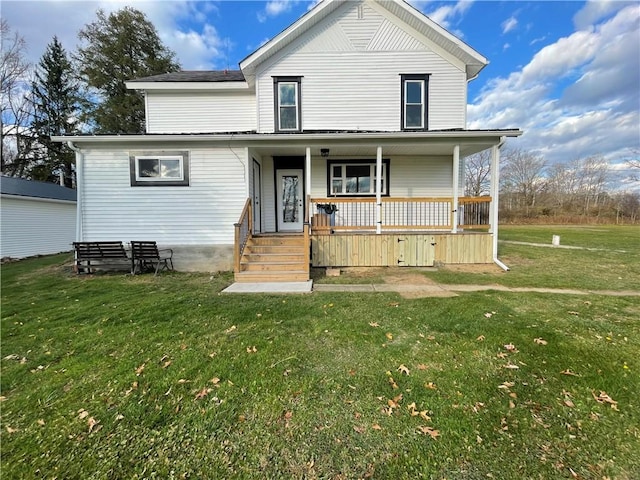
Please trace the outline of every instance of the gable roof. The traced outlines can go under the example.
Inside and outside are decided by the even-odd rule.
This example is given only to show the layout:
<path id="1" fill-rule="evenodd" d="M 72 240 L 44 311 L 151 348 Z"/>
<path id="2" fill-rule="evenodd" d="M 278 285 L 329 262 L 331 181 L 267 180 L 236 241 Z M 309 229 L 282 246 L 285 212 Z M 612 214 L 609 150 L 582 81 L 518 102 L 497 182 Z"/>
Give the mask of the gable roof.
<path id="1" fill-rule="evenodd" d="M 77 198 L 77 191 L 72 189 L 55 184 L 46 182 L 35 181 L 22 178 L 3 176 L 0 178 L 0 193 L 3 195 L 10 195 L 27 197 L 70 201 L 75 202 Z"/>
<path id="2" fill-rule="evenodd" d="M 241 70 L 222 70 L 220 71 L 182 71 L 156 75 L 130 80 L 126 83 L 145 82 L 244 82 L 245 78 Z"/>
<path id="3" fill-rule="evenodd" d="M 378 4 L 404 23 L 424 36 L 448 53 L 461 60 L 466 66 L 467 79 L 472 79 L 488 64 L 488 60 L 474 49 L 403 0 L 373 0 Z M 297 39 L 342 5 L 353 0 L 322 0 L 312 9 L 280 33 L 240 62 L 240 66 L 246 77 L 254 76 L 256 66 L 268 59 Z"/>

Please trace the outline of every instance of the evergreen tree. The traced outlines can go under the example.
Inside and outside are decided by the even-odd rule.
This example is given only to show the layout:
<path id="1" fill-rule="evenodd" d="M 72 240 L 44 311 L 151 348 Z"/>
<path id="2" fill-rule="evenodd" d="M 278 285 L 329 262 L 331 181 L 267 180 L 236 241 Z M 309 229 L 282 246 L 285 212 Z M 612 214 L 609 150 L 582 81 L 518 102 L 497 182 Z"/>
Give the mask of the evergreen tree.
<path id="1" fill-rule="evenodd" d="M 79 32 L 79 38 L 86 44 L 78 50 L 79 71 L 87 84 L 95 92 L 93 105 L 85 109 L 86 123 L 93 127 L 95 133 L 132 134 L 144 132 L 144 98 L 140 92 L 126 89 L 125 81 L 148 76 L 177 71 L 181 67 L 175 60 L 175 54 L 163 45 L 154 26 L 142 12 L 130 7 L 126 7 L 107 16 L 103 10 L 98 10 L 96 20 Z"/>
<path id="2" fill-rule="evenodd" d="M 52 42 L 48 45 L 36 68 L 34 81 L 32 85 L 32 98 L 34 113 L 31 129 L 38 146 L 35 152 L 34 164 L 31 168 L 31 177 L 38 180 L 58 182 L 60 174 L 64 175 L 64 184 L 69 187 L 75 186 L 75 153 L 65 144 L 51 141 L 50 135 L 72 135 L 78 133 L 78 120 L 80 96 L 80 89 L 71 63 L 64 49 L 58 39 L 54 37 Z"/>

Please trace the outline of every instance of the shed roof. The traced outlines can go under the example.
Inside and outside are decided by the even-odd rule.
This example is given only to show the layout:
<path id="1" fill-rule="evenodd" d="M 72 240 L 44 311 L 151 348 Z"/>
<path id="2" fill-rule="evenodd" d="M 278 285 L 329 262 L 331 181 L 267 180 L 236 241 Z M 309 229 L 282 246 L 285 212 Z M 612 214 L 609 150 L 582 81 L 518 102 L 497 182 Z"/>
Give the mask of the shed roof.
<path id="1" fill-rule="evenodd" d="M 241 70 L 221 70 L 219 71 L 182 71 L 162 74 L 130 80 L 129 82 L 215 82 L 244 82 L 245 78 Z"/>
<path id="2" fill-rule="evenodd" d="M 11 195 L 29 197 L 70 201 L 76 202 L 77 194 L 76 190 L 51 183 L 36 181 L 14 177 L 2 176 L 0 180 L 0 193 L 3 195 Z"/>

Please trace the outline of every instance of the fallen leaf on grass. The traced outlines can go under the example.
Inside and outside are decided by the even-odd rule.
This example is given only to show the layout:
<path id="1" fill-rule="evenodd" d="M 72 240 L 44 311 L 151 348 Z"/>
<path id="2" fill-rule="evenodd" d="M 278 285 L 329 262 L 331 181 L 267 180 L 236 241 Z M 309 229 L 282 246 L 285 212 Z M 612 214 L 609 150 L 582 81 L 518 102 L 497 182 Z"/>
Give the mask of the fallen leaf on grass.
<path id="1" fill-rule="evenodd" d="M 431 428 L 433 427 L 425 426 L 421 426 L 417 428 L 418 431 L 423 434 L 428 435 L 433 439 L 435 439 L 440 435 L 438 430 Z"/>
<path id="2" fill-rule="evenodd" d="M 388 331 L 385 335 L 387 339 L 391 341 L 392 339 L 393 341 L 393 334 L 389 332 Z"/>
<path id="3" fill-rule="evenodd" d="M 599 403 L 605 403 L 610 404 L 611 408 L 617 411 L 618 410 L 617 405 L 618 402 L 612 399 L 606 392 L 602 391 L 601 390 L 599 394 L 597 397 L 593 391 L 592 390 L 592 395 L 595 400 Z"/>
<path id="4" fill-rule="evenodd" d="M 485 340 L 485 336 L 483 335 L 481 335 L 477 337 L 476 340 L 477 341 L 483 341 Z"/>
<path id="5" fill-rule="evenodd" d="M 233 325 L 224 331 L 228 334 L 234 331 L 237 327 L 234 325 Z"/>
<path id="6" fill-rule="evenodd" d="M 541 345 L 547 345 L 548 342 L 544 340 L 541 338 L 535 338 L 534 341 L 534 343 Z"/>
<path id="7" fill-rule="evenodd" d="M 380 326 L 378 322 L 369 322 L 369 324 L 370 326 L 375 328 Z"/>
<path id="8" fill-rule="evenodd" d="M 10 427 L 8 424 L 6 427 L 7 432 L 10 434 L 11 434 L 15 433 L 19 431 L 19 429 Z"/>
<path id="9" fill-rule="evenodd" d="M 256 353 L 257 351 L 257 349 L 255 345 L 254 346 L 246 348 L 247 353 Z"/>
<path id="10" fill-rule="evenodd" d="M 145 362 L 135 369 L 136 376 L 140 376 L 143 372 L 145 368 L 146 364 Z"/>
<path id="11" fill-rule="evenodd" d="M 503 382 L 503 384 L 499 385 L 498 387 L 499 389 L 503 389 L 510 390 L 508 389 L 512 387 L 516 384 L 513 382 Z"/>
<path id="12" fill-rule="evenodd" d="M 570 399 L 566 398 L 563 402 L 565 406 L 571 408 L 575 407 L 575 405 Z"/>
<path id="13" fill-rule="evenodd" d="M 182 378 L 180 379 L 179 379 L 177 383 L 180 384 L 190 383 L 190 380 L 189 380 Z"/>
<path id="14" fill-rule="evenodd" d="M 39 419 L 38 418 L 37 423 L 39 426 L 43 426 L 45 425 L 45 421 L 43 419 Z"/>
<path id="15" fill-rule="evenodd" d="M 382 428 L 379 424 L 375 423 L 377 424 L 373 424 L 371 428 L 374 430 L 382 430 Z"/>
<path id="16" fill-rule="evenodd" d="M 575 311 L 568 311 L 567 313 L 571 315 L 578 316 L 579 314 L 579 312 Z"/>
<path id="17" fill-rule="evenodd" d="M 167 360 L 167 362 L 166 360 L 162 366 L 162 369 L 166 369 L 168 367 L 172 364 L 172 361 L 171 360 Z"/>
<path id="18" fill-rule="evenodd" d="M 397 371 L 398 371 L 402 374 L 404 374 L 408 376 L 410 374 L 410 370 L 403 364 L 402 364 L 398 367 Z"/>
<path id="19" fill-rule="evenodd" d="M 94 417 L 89 417 L 87 421 L 88 429 L 89 433 L 92 433 L 95 429 L 96 431 L 101 428 L 99 420 L 95 420 Z"/>
<path id="20" fill-rule="evenodd" d="M 486 312 L 485 314 L 484 312 L 484 316 L 487 318 L 491 318 L 493 314 L 492 312 Z"/>
<path id="21" fill-rule="evenodd" d="M 77 411 L 78 415 L 78 418 L 82 420 L 82 419 L 86 418 L 89 414 L 86 410 L 82 409 L 81 409 Z"/>
<path id="22" fill-rule="evenodd" d="M 435 384 L 432 382 L 428 382 L 424 384 L 425 388 L 432 389 L 432 390 L 436 390 L 437 388 L 436 384 Z"/>
<path id="23" fill-rule="evenodd" d="M 214 385 L 214 386 L 219 388 L 220 387 L 219 382 L 220 384 L 220 378 L 216 377 L 215 377 L 208 381 Z"/>
<path id="24" fill-rule="evenodd" d="M 568 369 L 565 370 L 561 372 L 560 373 L 564 375 L 571 376 L 580 376 L 580 375 L 575 373 Z"/>
<path id="25" fill-rule="evenodd" d="M 424 364 L 418 364 L 416 368 L 419 370 L 427 370 L 428 366 Z"/>
<path id="26" fill-rule="evenodd" d="M 207 396 L 212 390 L 211 388 L 204 387 L 203 389 L 196 394 L 194 399 L 197 400 L 201 399 Z"/>
<path id="27" fill-rule="evenodd" d="M 0 402 L 2 402 L 6 400 L 6 396 L 0 396 Z"/>
<path id="28" fill-rule="evenodd" d="M 365 432 L 366 431 L 366 427 L 364 426 L 354 426 L 353 428 L 356 432 L 361 434 Z"/>
<path id="29" fill-rule="evenodd" d="M 393 302 L 389 303 L 389 306 L 392 307 L 398 307 L 399 305 L 399 303 L 397 302 Z"/>
<path id="30" fill-rule="evenodd" d="M 503 368 L 509 369 L 513 369 L 513 370 L 517 369 L 521 368 L 520 367 L 514 364 L 510 363 L 503 365 Z"/>
<path id="31" fill-rule="evenodd" d="M 502 347 L 504 347 L 504 349 L 512 353 L 517 353 L 518 351 L 514 344 L 506 344 Z"/>

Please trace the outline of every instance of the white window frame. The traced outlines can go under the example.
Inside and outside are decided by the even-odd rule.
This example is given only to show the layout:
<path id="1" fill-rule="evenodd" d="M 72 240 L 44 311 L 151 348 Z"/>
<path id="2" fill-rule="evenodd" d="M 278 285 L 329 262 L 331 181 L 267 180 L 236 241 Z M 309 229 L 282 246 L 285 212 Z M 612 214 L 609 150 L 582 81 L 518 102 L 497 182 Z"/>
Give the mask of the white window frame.
<path id="1" fill-rule="evenodd" d="M 183 156 L 135 156 L 136 181 L 140 182 L 151 181 L 164 181 L 162 182 L 180 181 L 184 180 L 183 163 Z M 157 160 L 159 164 L 159 176 L 147 177 L 140 176 L 140 160 Z M 162 177 L 162 162 L 179 160 L 179 177 Z"/>
<path id="2" fill-rule="evenodd" d="M 185 151 L 141 151 L 139 152 L 130 152 L 130 166 L 131 186 L 189 186 L 189 152 Z M 157 160 L 159 164 L 159 175 L 151 177 L 140 176 L 140 160 Z M 162 161 L 169 161 L 179 161 L 179 176 L 162 176 Z"/>
<path id="3" fill-rule="evenodd" d="M 332 161 L 328 163 L 328 168 L 329 172 L 328 179 L 328 194 L 333 197 L 338 196 L 375 196 L 376 192 L 375 190 L 376 180 L 375 176 L 376 170 L 376 160 L 368 161 Z M 348 166 L 357 166 L 355 167 L 369 166 L 370 170 L 370 187 L 368 192 L 346 192 L 347 182 L 347 178 L 346 171 Z M 384 159 L 382 165 L 382 190 L 381 194 L 384 196 L 389 196 L 389 176 L 388 172 L 390 163 L 388 159 Z M 333 181 L 338 179 L 342 180 L 342 191 L 337 193 L 333 191 Z M 341 177 L 334 176 L 334 167 L 341 167 Z"/>

